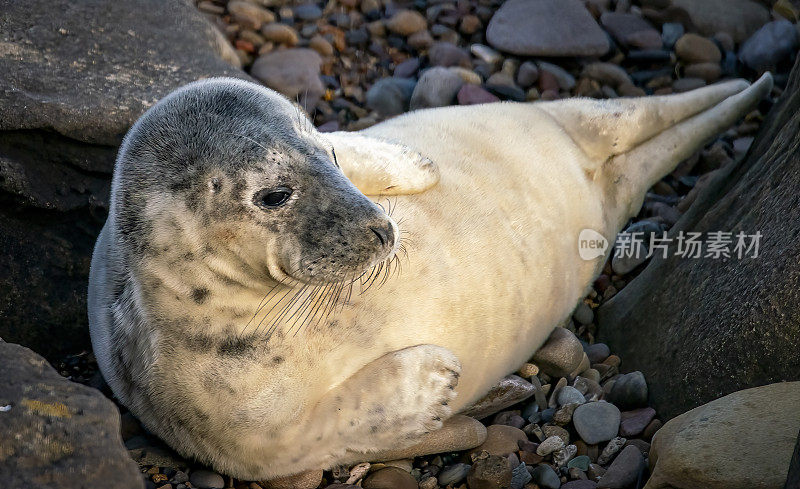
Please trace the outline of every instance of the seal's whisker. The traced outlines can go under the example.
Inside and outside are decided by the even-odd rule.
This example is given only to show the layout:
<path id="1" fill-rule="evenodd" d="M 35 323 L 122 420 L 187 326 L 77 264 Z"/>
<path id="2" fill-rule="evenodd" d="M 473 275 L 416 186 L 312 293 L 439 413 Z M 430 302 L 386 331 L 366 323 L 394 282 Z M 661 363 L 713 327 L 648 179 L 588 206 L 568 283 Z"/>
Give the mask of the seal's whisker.
<path id="1" fill-rule="evenodd" d="M 297 291 L 289 302 L 279 311 L 274 319 L 270 323 L 266 333 L 270 338 L 272 334 L 283 321 L 286 316 L 297 303 L 307 290 L 310 285 L 306 283 Z"/>
<path id="2" fill-rule="evenodd" d="M 264 320 L 265 322 L 276 306 L 288 296 L 291 295 L 291 299 L 280 308 L 276 314 L 275 319 L 267 323 L 267 335 L 271 336 L 272 332 L 277 321 L 289 310 L 299 297 L 305 290 L 307 286 L 305 283 L 300 289 L 289 288 L 285 294 L 278 303 L 275 304 L 264 316 L 259 324 L 259 330 Z M 293 290 L 295 294 L 290 294 Z"/>
<path id="3" fill-rule="evenodd" d="M 325 287 L 321 285 L 317 285 L 312 291 L 298 309 L 290 318 L 286 320 L 286 324 L 294 317 L 296 318 L 287 331 L 287 333 L 292 332 L 300 320 L 299 325 L 293 336 L 295 336 L 300 331 L 307 320 L 309 314 L 313 311 L 313 307 L 316 307 L 317 296 Z M 306 318 L 303 318 L 305 314 Z"/>

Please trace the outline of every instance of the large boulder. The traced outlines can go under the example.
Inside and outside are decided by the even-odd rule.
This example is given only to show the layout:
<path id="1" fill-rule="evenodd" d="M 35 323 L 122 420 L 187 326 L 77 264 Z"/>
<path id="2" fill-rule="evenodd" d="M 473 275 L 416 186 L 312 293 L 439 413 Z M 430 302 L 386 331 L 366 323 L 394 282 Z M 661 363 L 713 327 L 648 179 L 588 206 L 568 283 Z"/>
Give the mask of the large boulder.
<path id="1" fill-rule="evenodd" d="M 599 309 L 599 340 L 608 344 L 625 361 L 626 369 L 642 371 L 647 379 L 651 400 L 660 416 L 668 419 L 711 400 L 745 388 L 789 380 L 800 380 L 800 357 L 797 353 L 800 336 L 800 221 L 798 217 L 800 174 L 800 64 L 796 64 L 781 100 L 766 119 L 746 159 L 721 169 L 719 177 L 700 193 L 695 203 L 669 233 L 674 246 L 679 232 L 698 232 L 731 232 L 730 258 L 684 258 L 673 253 L 665 259 L 660 255 L 655 256 L 645 270 L 616 296 Z M 739 231 L 751 236 L 760 233 L 758 256 L 753 258 L 753 249 L 739 258 L 734 249 Z"/>
<path id="2" fill-rule="evenodd" d="M 23 2 L 2 2 L 0 25 L 0 247 L 0 334 L 9 341 L 22 343 L 51 358 L 88 347 L 85 291 L 92 247 L 107 212 L 110 178 L 117 147 L 130 125 L 153 103 L 184 83 L 211 76 L 246 76 L 228 63 L 232 49 L 211 24 L 190 3 L 179 0 L 132 0 L 121 2 L 102 0 L 32 0 Z"/>
<path id="3" fill-rule="evenodd" d="M 0 389 L 0 472 L 4 487 L 12 488 L 33 487 L 41 489 L 74 489 L 92 487 L 113 487 L 119 489 L 140 489 L 145 486 L 136 464 L 127 454 L 120 435 L 120 415 L 113 403 L 95 389 L 72 382 L 62 377 L 41 357 L 25 347 L 0 341 L 0 364 L 3 370 Z"/>
<path id="4" fill-rule="evenodd" d="M 672 5 L 686 11 L 691 21 L 704 36 L 712 36 L 719 32 L 726 32 L 738 43 L 742 42 L 749 37 L 763 25 L 770 20 L 769 10 L 760 3 L 752 0 L 672 0 Z"/>
<path id="5" fill-rule="evenodd" d="M 669 421 L 655 434 L 649 454 L 652 475 L 644 489 L 690 489 L 702 487 L 708 489 L 780 489 L 786 480 L 800 424 L 800 381 L 768 385 L 736 392 L 696 408 Z"/>

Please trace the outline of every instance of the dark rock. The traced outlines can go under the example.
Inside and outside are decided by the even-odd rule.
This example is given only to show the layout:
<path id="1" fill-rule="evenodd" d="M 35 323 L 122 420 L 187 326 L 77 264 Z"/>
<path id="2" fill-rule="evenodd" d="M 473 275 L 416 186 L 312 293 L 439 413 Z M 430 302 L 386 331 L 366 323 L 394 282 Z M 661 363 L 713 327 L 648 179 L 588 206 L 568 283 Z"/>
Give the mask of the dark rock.
<path id="1" fill-rule="evenodd" d="M 418 71 L 420 64 L 419 58 L 410 58 L 398 64 L 394 69 L 393 76 L 401 78 L 409 78 L 413 76 Z"/>
<path id="2" fill-rule="evenodd" d="M 463 480 L 467 475 L 471 467 L 470 465 L 462 463 L 458 463 L 453 465 L 445 467 L 438 475 L 438 484 L 444 486 L 452 485 L 454 486 Z"/>
<path id="3" fill-rule="evenodd" d="M 619 436 L 626 437 L 636 436 L 641 434 L 656 414 L 654 408 L 647 407 L 630 411 L 621 412 L 621 418 L 619 430 Z"/>
<path id="4" fill-rule="evenodd" d="M 585 352 L 591 364 L 599 363 L 605 360 L 610 354 L 610 349 L 606 344 L 602 343 L 596 343 L 586 347 Z"/>
<path id="5" fill-rule="evenodd" d="M 639 15 L 614 12 L 607 12 L 601 15 L 600 21 L 602 25 L 614 38 L 618 42 L 623 46 L 627 48 L 644 49 L 658 49 L 662 47 L 662 39 L 661 34 Z"/>
<path id="6" fill-rule="evenodd" d="M 647 405 L 648 393 L 647 384 L 643 374 L 639 370 L 628 374 L 624 374 L 617 378 L 610 392 L 607 397 L 608 401 L 616 405 L 621 409 L 626 410 L 638 408 Z"/>
<path id="7" fill-rule="evenodd" d="M 0 57 L 0 250 L 0 318 L 0 333 L 6 340 L 22 343 L 53 360 L 64 353 L 90 349 L 86 313 L 87 278 L 92 247 L 105 219 L 111 173 L 118 144 L 131 124 L 157 100 L 185 83 L 212 76 L 247 76 L 219 57 L 224 52 L 233 63 L 234 50 L 195 8 L 183 1 L 135 0 L 125 2 L 34 0 L 4 5 L 0 43 L 20 52 Z M 175 29 L 176 19 L 180 19 L 181 29 Z"/>
<path id="8" fill-rule="evenodd" d="M 761 71 L 769 69 L 774 69 L 777 64 L 789 56 L 798 46 L 798 31 L 792 23 L 784 19 L 781 19 L 767 24 L 760 29 L 743 44 L 739 52 L 739 57 L 743 64 L 754 70 Z"/>
<path id="9" fill-rule="evenodd" d="M 493 16 L 487 28 L 486 36 L 489 44 L 499 50 L 519 55 L 542 56 L 597 56 L 605 54 L 609 48 L 608 38 L 579 0 L 509 0 L 502 5 Z"/>
<path id="10" fill-rule="evenodd" d="M 535 467 L 532 472 L 532 481 L 542 489 L 559 489 L 561 485 L 560 479 L 554 470 L 548 464 L 540 464 Z"/>
<path id="11" fill-rule="evenodd" d="M 561 489 L 593 489 L 597 488 L 597 483 L 593 481 L 587 480 L 577 480 L 568 482 L 561 486 Z"/>
<path id="12" fill-rule="evenodd" d="M 294 7 L 293 9 L 294 17 L 301 20 L 306 21 L 316 20 L 322 17 L 322 11 L 316 4 L 310 3 L 306 3 Z"/>
<path id="13" fill-rule="evenodd" d="M 397 115 L 408 111 L 410 101 L 416 85 L 416 81 L 411 79 L 392 77 L 382 79 L 373 84 L 367 92 L 366 97 L 366 103 L 369 108 L 376 111 L 383 116 L 388 116 Z"/>
<path id="14" fill-rule="evenodd" d="M 797 207 L 797 190 L 800 186 L 800 135 L 796 129 L 800 123 L 800 69 L 796 64 L 782 98 L 766 119 L 746 158 L 725 167 L 697 197 L 693 205 L 670 232 L 674 235 L 685 230 L 700 232 L 741 231 L 750 236 L 761 232 L 757 259 L 751 253 L 725 260 L 706 258 L 688 260 L 673 256 L 654 258 L 641 274 L 612 299 L 599 308 L 599 340 L 606 342 L 625 362 L 626 367 L 642 371 L 647 378 L 649 395 L 658 414 L 668 419 L 710 400 L 750 386 L 800 379 L 800 360 L 795 347 L 800 341 L 800 266 L 796 258 L 800 253 L 800 220 L 774 217 L 795 215 Z"/>
<path id="15" fill-rule="evenodd" d="M 538 382 L 538 379 L 530 379 L 538 384 L 538 388 L 533 384 L 516 375 L 509 375 L 502 379 L 482 398 L 473 405 L 461 413 L 478 419 L 482 419 L 541 392 L 541 386 Z"/>
<path id="16" fill-rule="evenodd" d="M 0 414 L 0 437 L 3 441 L 0 450 L 0 471 L 5 488 L 28 487 L 62 489 L 93 487 L 142 488 L 143 484 L 135 463 L 131 460 L 122 444 L 119 413 L 113 403 L 95 389 L 72 382 L 62 377 L 41 357 L 26 348 L 0 340 L 0 363 L 3 367 L 3 380 L 0 384 L 0 407 L 6 407 Z"/>
<path id="17" fill-rule="evenodd" d="M 634 483 L 642 470 L 644 465 L 644 460 L 641 451 L 637 448 L 633 446 L 628 446 L 619 453 L 600 480 L 597 488 L 622 489 Z"/>

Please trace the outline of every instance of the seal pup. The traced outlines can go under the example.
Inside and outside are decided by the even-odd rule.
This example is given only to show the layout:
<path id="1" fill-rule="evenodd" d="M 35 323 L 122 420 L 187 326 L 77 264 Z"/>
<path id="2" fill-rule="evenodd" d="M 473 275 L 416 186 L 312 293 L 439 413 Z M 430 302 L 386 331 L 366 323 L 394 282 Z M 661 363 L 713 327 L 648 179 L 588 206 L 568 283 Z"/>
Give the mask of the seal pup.
<path id="1" fill-rule="evenodd" d="M 584 261 L 578 255 L 578 234 L 587 227 L 611 239 L 640 207 L 647 189 L 699 146 L 747 112 L 771 87 L 771 77 L 767 75 L 751 86 L 739 79 L 679 95 L 603 101 L 580 99 L 529 104 L 505 103 L 424 110 L 403 115 L 355 134 L 320 134 L 282 95 L 246 82 L 217 78 L 188 85 L 151 107 L 129 131 L 119 152 L 113 178 L 110 214 L 94 248 L 89 289 L 89 318 L 93 345 L 100 369 L 117 397 L 150 429 L 178 451 L 239 479 L 266 479 L 378 457 L 382 451 L 408 446 L 481 397 L 494 383 L 524 362 L 566 317 L 600 271 L 606 256 Z M 391 208 L 378 206 L 363 194 L 396 194 Z"/>

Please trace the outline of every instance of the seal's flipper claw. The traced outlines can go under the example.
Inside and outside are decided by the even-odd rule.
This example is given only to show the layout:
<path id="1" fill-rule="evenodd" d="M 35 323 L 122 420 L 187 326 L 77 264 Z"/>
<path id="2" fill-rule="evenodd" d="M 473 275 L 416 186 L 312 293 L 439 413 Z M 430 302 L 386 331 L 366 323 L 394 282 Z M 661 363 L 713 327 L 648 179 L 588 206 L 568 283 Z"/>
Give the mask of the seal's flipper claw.
<path id="1" fill-rule="evenodd" d="M 343 172 L 360 191 L 367 195 L 399 195 L 420 193 L 436 185 L 439 180 L 439 169 L 433 161 L 403 145 L 352 132 L 335 132 L 323 134 L 333 146 L 337 161 Z"/>

